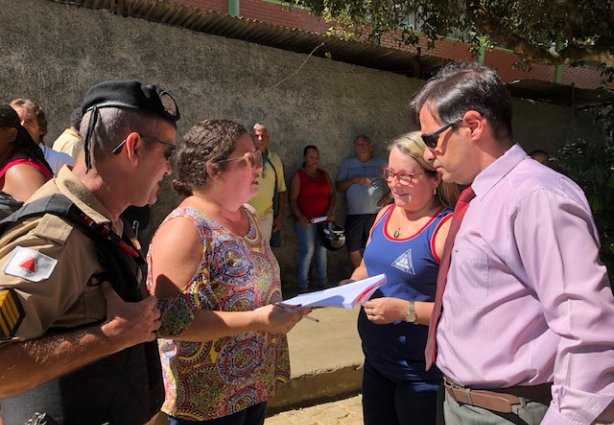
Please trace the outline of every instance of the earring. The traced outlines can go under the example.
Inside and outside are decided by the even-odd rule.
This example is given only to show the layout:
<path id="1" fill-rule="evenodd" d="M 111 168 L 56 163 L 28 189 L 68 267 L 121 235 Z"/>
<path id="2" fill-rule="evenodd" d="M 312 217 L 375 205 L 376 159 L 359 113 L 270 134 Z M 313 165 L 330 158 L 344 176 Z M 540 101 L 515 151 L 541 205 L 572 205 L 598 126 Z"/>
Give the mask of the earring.
<path id="1" fill-rule="evenodd" d="M 437 195 L 437 188 L 433 188 L 433 195 Z"/>

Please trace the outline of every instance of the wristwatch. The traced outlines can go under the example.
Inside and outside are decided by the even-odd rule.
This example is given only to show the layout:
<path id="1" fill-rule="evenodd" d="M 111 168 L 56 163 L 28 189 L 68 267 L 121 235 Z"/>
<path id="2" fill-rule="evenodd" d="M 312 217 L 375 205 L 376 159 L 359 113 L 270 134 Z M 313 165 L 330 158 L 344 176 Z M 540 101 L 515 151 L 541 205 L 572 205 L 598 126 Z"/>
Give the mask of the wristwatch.
<path id="1" fill-rule="evenodd" d="M 404 321 L 412 324 L 416 324 L 416 320 L 415 305 L 414 301 L 409 301 L 407 309 L 405 316 Z"/>

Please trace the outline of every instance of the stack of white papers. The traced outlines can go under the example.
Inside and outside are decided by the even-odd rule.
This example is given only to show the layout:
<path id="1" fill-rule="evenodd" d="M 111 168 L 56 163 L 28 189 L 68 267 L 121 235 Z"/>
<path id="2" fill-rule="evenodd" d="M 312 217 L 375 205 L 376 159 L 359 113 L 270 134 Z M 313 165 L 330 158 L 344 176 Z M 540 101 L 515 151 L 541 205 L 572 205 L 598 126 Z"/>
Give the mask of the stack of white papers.
<path id="1" fill-rule="evenodd" d="M 283 304 L 292 305 L 299 305 L 307 307 L 333 307 L 349 309 L 353 309 L 355 305 L 362 304 L 368 300 L 375 291 L 378 288 L 386 283 L 386 274 L 381 274 L 365 279 L 361 280 L 345 285 L 310 293 L 302 294 L 290 299 L 283 301 Z"/>

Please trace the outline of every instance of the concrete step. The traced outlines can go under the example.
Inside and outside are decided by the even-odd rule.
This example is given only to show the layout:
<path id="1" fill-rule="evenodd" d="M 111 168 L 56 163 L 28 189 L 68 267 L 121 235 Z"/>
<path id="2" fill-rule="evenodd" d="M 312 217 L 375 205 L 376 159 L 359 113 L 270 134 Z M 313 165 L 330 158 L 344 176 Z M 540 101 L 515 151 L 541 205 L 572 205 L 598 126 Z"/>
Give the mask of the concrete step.
<path id="1" fill-rule="evenodd" d="M 363 420 L 361 398 L 360 394 L 349 398 L 327 403 L 318 404 L 310 407 L 288 410 L 266 418 L 265 425 L 363 425 Z"/>
<path id="2" fill-rule="evenodd" d="M 288 335 L 291 366 L 291 381 L 279 389 L 277 394 L 268 404 L 270 413 L 307 406 L 351 396 L 359 393 L 364 358 L 362 352 L 356 326 L 357 317 L 359 309 L 349 310 L 333 308 L 314 309 L 310 316 L 319 319 L 318 323 L 305 319 L 298 323 Z"/>

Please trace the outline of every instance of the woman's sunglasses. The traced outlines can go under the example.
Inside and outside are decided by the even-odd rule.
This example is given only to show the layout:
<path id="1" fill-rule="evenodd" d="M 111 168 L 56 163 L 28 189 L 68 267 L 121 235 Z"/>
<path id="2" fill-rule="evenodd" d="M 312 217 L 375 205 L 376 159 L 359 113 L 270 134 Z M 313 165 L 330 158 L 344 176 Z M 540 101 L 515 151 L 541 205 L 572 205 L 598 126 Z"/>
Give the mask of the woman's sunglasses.
<path id="1" fill-rule="evenodd" d="M 228 159 L 217 161 L 220 163 L 234 161 L 243 161 L 247 164 L 253 169 L 262 168 L 263 166 L 263 158 L 262 153 L 259 149 L 254 152 L 248 152 L 243 155 L 239 157 L 228 158 Z"/>

